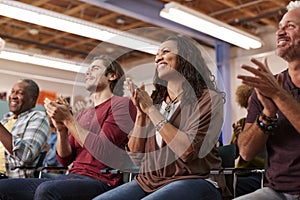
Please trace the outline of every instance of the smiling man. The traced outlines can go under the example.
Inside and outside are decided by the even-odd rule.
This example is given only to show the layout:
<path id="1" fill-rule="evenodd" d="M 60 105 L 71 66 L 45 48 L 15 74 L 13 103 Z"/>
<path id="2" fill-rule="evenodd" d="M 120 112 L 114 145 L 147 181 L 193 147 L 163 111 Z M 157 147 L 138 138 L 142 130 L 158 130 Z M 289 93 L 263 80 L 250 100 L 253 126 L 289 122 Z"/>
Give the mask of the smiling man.
<path id="1" fill-rule="evenodd" d="M 267 151 L 267 167 L 266 176 L 267 182 L 264 187 L 244 196 L 237 198 L 239 200 L 255 200 L 259 199 L 270 200 L 277 200 L 300 199 L 300 175 L 299 171 L 300 167 L 300 122 L 300 25 L 300 1 L 292 1 L 288 6 L 288 11 L 281 20 L 276 34 L 277 40 L 277 55 L 284 59 L 288 64 L 288 68 L 282 72 L 274 76 L 269 69 L 267 61 L 261 62 L 255 59 L 251 60 L 256 67 L 245 65 L 241 66 L 244 70 L 251 72 L 254 76 L 240 75 L 238 76 L 244 83 L 255 88 L 255 92 L 252 94 L 248 109 L 248 114 L 243 132 L 239 133 L 238 144 L 241 157 L 247 161 L 252 160 L 266 145 Z"/>
<path id="2" fill-rule="evenodd" d="M 38 161 L 40 153 L 45 150 L 50 129 L 47 116 L 45 112 L 34 110 L 39 93 L 39 87 L 33 80 L 27 79 L 23 79 L 15 83 L 9 95 L 9 100 L 8 98 L 10 112 L 4 115 L 4 117 L 1 121 L 0 126 L 0 140 L 5 149 L 6 175 L 10 178 L 18 178 L 33 177 L 33 170 L 28 170 L 14 169 L 15 167 L 24 165 L 29 166 L 35 166 Z"/>
<path id="3" fill-rule="evenodd" d="M 44 106 L 56 129 L 57 134 L 56 153 L 56 157 L 60 164 L 65 167 L 70 166 L 67 173 L 56 177 L 42 178 L 12 179 L 0 180 L 0 199 L 29 200 L 45 200 L 50 199 L 71 200 L 87 200 L 122 184 L 122 174 L 101 173 L 109 168 L 122 169 L 121 167 L 127 168 L 131 163 L 125 149 L 128 139 L 128 135 L 133 127 L 136 114 L 136 109 L 130 98 L 123 96 L 123 85 L 125 78 L 125 74 L 121 66 L 116 60 L 105 55 L 101 55 L 94 58 L 87 70 L 86 75 L 86 88 L 91 94 L 93 104 L 83 109 L 75 116 L 65 99 L 59 98 L 55 101 L 45 100 Z"/>

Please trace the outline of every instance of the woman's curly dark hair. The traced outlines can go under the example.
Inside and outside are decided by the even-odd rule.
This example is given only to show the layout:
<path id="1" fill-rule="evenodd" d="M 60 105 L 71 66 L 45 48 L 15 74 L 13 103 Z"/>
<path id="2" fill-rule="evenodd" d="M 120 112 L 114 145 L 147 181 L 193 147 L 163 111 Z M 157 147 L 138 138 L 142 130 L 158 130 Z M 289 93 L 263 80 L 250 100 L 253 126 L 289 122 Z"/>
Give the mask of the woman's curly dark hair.
<path id="1" fill-rule="evenodd" d="M 239 105 L 240 107 L 245 108 L 247 109 L 248 105 L 248 101 L 254 89 L 253 87 L 243 84 L 239 86 L 238 86 L 235 93 L 236 95 L 236 101 Z"/>
<path id="2" fill-rule="evenodd" d="M 171 40 L 177 42 L 178 56 L 177 54 L 178 73 L 185 78 L 185 80 L 182 85 L 183 89 L 182 102 L 187 102 L 192 103 L 195 99 L 199 100 L 205 89 L 210 89 L 219 92 L 216 86 L 215 79 L 214 75 L 210 71 L 203 58 L 201 52 L 194 43 L 194 41 L 185 37 L 179 36 L 171 36 L 164 41 L 169 41 Z M 167 82 L 159 78 L 157 70 L 156 69 L 154 77 L 154 83 L 155 89 L 152 94 L 152 98 L 155 104 L 159 104 L 166 98 L 167 94 Z"/>

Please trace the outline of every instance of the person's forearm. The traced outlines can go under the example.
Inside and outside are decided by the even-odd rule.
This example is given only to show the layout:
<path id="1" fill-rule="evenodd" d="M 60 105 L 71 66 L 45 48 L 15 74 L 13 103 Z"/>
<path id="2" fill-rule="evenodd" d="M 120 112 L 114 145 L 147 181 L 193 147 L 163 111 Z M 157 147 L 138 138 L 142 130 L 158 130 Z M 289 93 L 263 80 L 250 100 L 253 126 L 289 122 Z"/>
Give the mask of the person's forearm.
<path id="1" fill-rule="evenodd" d="M 152 122 L 158 131 L 162 138 L 171 149 L 179 156 L 185 157 L 186 156 L 192 151 L 191 142 L 188 138 L 186 134 L 182 132 L 171 124 L 171 123 L 167 122 L 164 116 L 154 107 L 151 107 L 149 113 L 149 117 Z"/>
<path id="2" fill-rule="evenodd" d="M 72 119 L 66 120 L 64 121 L 64 125 L 68 128 L 69 132 L 82 147 L 84 143 L 86 138 L 89 133 L 88 131 L 81 127 L 81 126 L 74 118 L 70 118 Z"/>
<path id="3" fill-rule="evenodd" d="M 243 159 L 247 161 L 250 161 L 264 148 L 269 136 L 268 133 L 264 133 L 258 126 L 256 123 L 251 124 L 247 123 L 245 126 L 244 130 L 239 134 L 238 141 L 238 146 L 240 154 Z"/>
<path id="4" fill-rule="evenodd" d="M 57 139 L 56 148 L 57 154 L 61 157 L 65 157 L 69 156 L 72 152 L 72 151 L 68 138 L 68 133 L 64 132 L 59 132 L 58 130 L 57 135 Z"/>
<path id="5" fill-rule="evenodd" d="M 13 149 L 12 142 L 12 135 L 8 131 L 2 124 L 1 122 L 0 124 L 0 140 L 7 151 L 8 150 L 12 155 L 12 147 Z"/>
<path id="6" fill-rule="evenodd" d="M 136 117 L 136 121 L 133 129 L 130 135 L 128 143 L 128 148 L 129 148 L 131 152 L 144 152 L 145 148 L 145 142 L 147 138 L 146 127 L 146 115 L 143 113 L 138 112 Z"/>

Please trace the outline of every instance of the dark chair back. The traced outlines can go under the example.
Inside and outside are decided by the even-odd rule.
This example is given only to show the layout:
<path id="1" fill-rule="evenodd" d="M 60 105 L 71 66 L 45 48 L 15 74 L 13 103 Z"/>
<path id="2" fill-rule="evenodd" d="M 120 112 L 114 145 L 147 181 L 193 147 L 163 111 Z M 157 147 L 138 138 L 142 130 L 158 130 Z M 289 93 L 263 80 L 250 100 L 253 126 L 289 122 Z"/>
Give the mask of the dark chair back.
<path id="1" fill-rule="evenodd" d="M 220 157 L 221 157 L 222 161 L 222 167 L 225 168 L 235 167 L 235 160 L 237 151 L 235 150 L 237 149 L 235 144 L 228 144 L 230 145 L 221 146 L 217 147 L 218 152 Z"/>
<path id="2" fill-rule="evenodd" d="M 44 151 L 40 153 L 37 164 L 35 168 L 34 175 L 35 178 L 39 178 L 39 173 L 41 172 L 39 172 L 43 166 L 44 160 L 46 156 L 47 152 L 45 151 Z"/>
<path id="3" fill-rule="evenodd" d="M 218 153 L 222 160 L 222 166 L 223 168 L 222 172 L 225 176 L 226 182 L 226 184 L 231 193 L 234 195 L 235 191 L 234 190 L 234 173 L 235 161 L 237 152 L 237 148 L 235 144 L 228 144 L 230 145 L 226 145 L 217 147 Z"/>

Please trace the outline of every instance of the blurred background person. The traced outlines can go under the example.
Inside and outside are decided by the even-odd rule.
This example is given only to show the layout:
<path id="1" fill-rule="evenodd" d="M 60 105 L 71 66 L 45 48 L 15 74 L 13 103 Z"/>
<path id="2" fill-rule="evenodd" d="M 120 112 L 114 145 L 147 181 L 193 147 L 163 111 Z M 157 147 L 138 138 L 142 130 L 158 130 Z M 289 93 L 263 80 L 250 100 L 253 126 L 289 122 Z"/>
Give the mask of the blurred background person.
<path id="1" fill-rule="evenodd" d="M 246 170 L 237 174 L 236 197 L 246 194 L 250 193 L 260 188 L 261 188 L 261 181 L 262 177 L 261 173 L 247 173 Z M 264 148 L 262 152 L 259 153 L 255 158 L 250 161 L 245 161 L 239 154 L 238 146 L 236 146 L 237 150 L 237 154 L 236 167 L 244 169 L 264 169 L 265 163 L 266 149 Z M 243 84 L 238 86 L 235 93 L 236 97 L 236 101 L 241 108 L 248 110 L 248 104 L 251 99 L 251 95 L 253 92 L 254 88 L 247 85 Z M 246 115 L 232 125 L 234 131 L 231 140 L 231 144 L 237 145 L 237 140 L 240 134 L 243 130 L 245 125 Z"/>
<path id="2" fill-rule="evenodd" d="M 58 161 L 56 157 L 56 150 L 57 136 L 56 129 L 50 117 L 49 116 L 50 130 L 50 136 L 48 139 L 47 144 L 47 152 L 43 163 L 43 167 L 48 167 L 48 169 L 43 170 L 42 175 L 44 177 L 49 177 L 54 176 L 59 173 L 63 173 L 66 171 L 64 170 L 63 170 L 62 166 Z M 58 169 L 61 168 L 61 170 Z"/>

